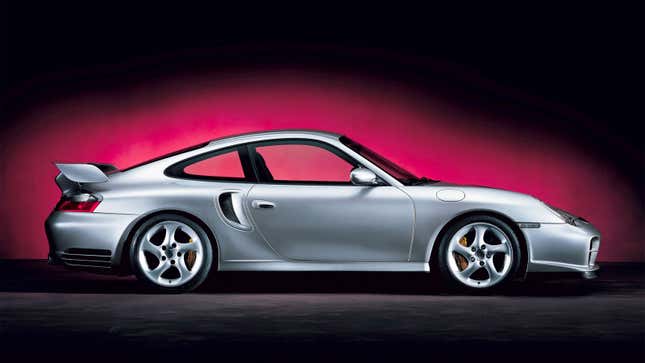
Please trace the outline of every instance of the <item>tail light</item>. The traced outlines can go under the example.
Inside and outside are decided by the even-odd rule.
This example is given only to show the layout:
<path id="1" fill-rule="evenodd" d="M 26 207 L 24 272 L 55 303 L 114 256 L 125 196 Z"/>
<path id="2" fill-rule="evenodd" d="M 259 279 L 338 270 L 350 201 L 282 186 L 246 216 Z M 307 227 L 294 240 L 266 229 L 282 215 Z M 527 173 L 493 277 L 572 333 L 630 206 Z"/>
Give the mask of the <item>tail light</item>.
<path id="1" fill-rule="evenodd" d="M 97 207 L 100 203 L 100 199 L 96 196 L 91 194 L 80 194 L 69 197 L 64 196 L 58 203 L 55 208 L 56 211 L 73 212 L 93 212 Z"/>

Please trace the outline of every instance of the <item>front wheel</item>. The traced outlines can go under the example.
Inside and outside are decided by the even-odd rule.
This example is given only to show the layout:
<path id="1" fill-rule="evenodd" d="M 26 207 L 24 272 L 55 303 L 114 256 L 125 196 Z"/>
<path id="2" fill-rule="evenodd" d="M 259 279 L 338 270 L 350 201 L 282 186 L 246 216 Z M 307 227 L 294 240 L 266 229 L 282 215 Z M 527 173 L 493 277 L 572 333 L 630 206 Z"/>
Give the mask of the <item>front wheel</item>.
<path id="1" fill-rule="evenodd" d="M 483 215 L 467 217 L 450 227 L 440 242 L 439 255 L 439 265 L 443 278 L 453 286 L 471 289 L 485 289 L 500 286 L 512 278 L 520 267 L 521 253 L 517 237 L 511 228 L 504 222 L 497 218 Z"/>
<path id="2" fill-rule="evenodd" d="M 204 230 L 194 222 L 182 216 L 170 214 L 166 214 L 153 217 L 141 225 L 134 236 L 134 241 L 130 253 L 130 259 L 133 271 L 139 280 L 156 289 L 171 292 L 180 292 L 189 291 L 200 285 L 207 277 L 211 267 L 213 258 L 212 248 L 208 237 Z"/>

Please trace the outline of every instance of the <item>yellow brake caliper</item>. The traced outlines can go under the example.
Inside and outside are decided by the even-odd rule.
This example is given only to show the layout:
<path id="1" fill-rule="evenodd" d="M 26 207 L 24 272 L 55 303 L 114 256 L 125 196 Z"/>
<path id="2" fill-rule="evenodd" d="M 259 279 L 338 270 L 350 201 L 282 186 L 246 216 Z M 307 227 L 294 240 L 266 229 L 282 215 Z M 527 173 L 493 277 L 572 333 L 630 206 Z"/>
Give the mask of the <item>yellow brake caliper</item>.
<path id="1" fill-rule="evenodd" d="M 458 266 L 461 272 L 462 271 L 468 266 L 468 262 L 466 258 L 460 254 L 458 253 L 454 253 L 453 251 L 453 256 L 458 265 Z M 458 243 L 466 248 L 468 244 L 466 236 L 463 236 L 458 242 Z"/>
<path id="2" fill-rule="evenodd" d="M 196 254 L 194 250 L 189 250 L 191 251 L 186 252 L 185 257 L 186 267 L 188 267 L 188 269 L 192 269 L 192 265 L 193 266 L 196 259 Z M 188 243 L 192 243 L 193 241 L 191 237 L 188 241 Z"/>

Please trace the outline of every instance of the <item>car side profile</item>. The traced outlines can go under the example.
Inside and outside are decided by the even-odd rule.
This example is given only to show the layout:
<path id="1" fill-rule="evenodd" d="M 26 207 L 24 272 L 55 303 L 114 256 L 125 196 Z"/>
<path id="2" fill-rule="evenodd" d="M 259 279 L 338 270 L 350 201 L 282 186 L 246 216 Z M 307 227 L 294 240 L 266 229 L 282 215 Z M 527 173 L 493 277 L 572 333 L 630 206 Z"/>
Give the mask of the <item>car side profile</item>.
<path id="1" fill-rule="evenodd" d="M 188 291 L 200 285 L 212 271 L 412 271 L 440 273 L 449 284 L 467 289 L 484 289 L 496 287 L 532 272 L 577 272 L 590 279 L 599 266 L 595 263 L 600 243 L 600 234 L 590 223 L 528 195 L 484 187 L 452 184 L 418 177 L 369 149 L 344 136 L 320 131 L 289 130 L 253 133 L 217 139 L 122 170 L 106 164 L 56 164 L 61 173 L 55 178 L 63 196 L 45 223 L 50 248 L 49 261 L 74 267 L 121 274 L 133 273 L 145 284 L 164 291 Z"/>

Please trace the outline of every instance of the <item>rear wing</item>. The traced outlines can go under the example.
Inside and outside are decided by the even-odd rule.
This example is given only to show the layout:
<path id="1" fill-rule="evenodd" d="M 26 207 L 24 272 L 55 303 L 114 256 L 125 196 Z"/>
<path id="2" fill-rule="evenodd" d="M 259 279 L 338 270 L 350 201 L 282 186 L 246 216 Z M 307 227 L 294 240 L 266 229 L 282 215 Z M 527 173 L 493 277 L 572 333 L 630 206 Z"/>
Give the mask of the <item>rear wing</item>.
<path id="1" fill-rule="evenodd" d="M 60 171 L 55 180 L 58 186 L 64 194 L 83 189 L 82 188 L 82 184 L 89 183 L 103 183 L 108 181 L 109 179 L 108 175 L 119 170 L 115 166 L 107 164 L 89 163 L 72 164 L 56 163 L 54 164 Z"/>

